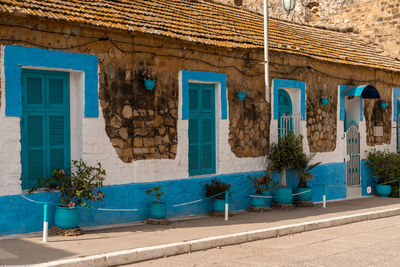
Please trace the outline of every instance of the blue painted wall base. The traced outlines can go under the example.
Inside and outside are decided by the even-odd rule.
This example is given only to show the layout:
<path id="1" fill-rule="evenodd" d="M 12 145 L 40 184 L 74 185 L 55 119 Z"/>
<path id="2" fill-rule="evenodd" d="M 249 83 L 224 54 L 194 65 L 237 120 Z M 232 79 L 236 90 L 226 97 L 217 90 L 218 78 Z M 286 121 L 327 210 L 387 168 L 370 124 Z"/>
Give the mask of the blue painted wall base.
<path id="1" fill-rule="evenodd" d="M 217 177 L 222 181 L 232 185 L 230 192 L 229 205 L 230 211 L 243 210 L 249 207 L 251 200 L 250 195 L 255 193 L 253 186 L 248 180 L 248 176 L 265 175 L 261 170 L 260 172 L 240 173 L 220 175 L 206 178 L 191 178 L 159 182 L 105 186 L 102 191 L 106 194 L 104 205 L 97 203 L 95 207 L 111 209 L 138 209 L 138 211 L 105 211 L 80 209 L 79 227 L 133 222 L 145 220 L 149 217 L 150 203 L 156 201 L 154 197 L 145 193 L 147 189 L 160 185 L 164 186 L 160 189 L 165 193 L 160 200 L 168 204 L 167 218 L 210 213 L 214 201 L 208 200 L 184 206 L 172 207 L 173 204 L 179 204 L 205 198 L 205 184 Z M 0 235 L 8 235 L 41 231 L 43 223 L 43 205 L 30 202 L 18 195 L 0 197 Z M 346 168 L 345 163 L 331 163 L 317 166 L 313 171 L 314 179 L 307 183 L 313 190 L 313 202 L 322 201 L 322 184 L 327 184 L 327 200 L 346 199 L 346 189 L 345 185 L 346 177 Z M 43 202 L 59 202 L 59 192 L 43 192 L 26 195 L 31 199 Z M 362 188 L 363 196 L 367 195 L 366 190 L 367 186 L 374 184 L 373 179 L 369 177 L 369 171 L 362 162 Z M 298 183 L 297 174 L 290 169 L 287 173 L 287 184 L 294 190 Z M 54 225 L 55 205 L 49 205 L 49 226 Z M 272 179 L 279 181 L 281 175 L 275 172 Z"/>

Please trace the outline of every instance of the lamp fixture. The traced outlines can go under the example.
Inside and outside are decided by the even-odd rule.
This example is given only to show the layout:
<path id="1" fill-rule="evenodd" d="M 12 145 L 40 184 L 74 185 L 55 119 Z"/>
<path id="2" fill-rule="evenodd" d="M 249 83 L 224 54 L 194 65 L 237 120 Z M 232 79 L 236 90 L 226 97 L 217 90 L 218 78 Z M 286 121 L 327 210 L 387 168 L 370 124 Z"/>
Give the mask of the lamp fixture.
<path id="1" fill-rule="evenodd" d="M 295 0 L 282 0 L 282 5 L 287 14 L 288 16 L 290 12 L 294 9 L 295 5 Z"/>

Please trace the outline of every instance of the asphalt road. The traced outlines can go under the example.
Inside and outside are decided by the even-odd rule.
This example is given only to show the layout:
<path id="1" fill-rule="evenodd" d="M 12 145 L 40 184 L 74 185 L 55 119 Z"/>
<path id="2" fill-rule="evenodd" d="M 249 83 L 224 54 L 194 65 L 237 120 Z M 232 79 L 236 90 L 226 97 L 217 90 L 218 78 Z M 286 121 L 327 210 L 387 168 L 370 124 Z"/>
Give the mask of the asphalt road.
<path id="1" fill-rule="evenodd" d="M 192 266 L 289 266 L 352 266 L 400 266 L 400 216 L 376 220 L 366 221 L 358 223 L 297 234 L 278 238 L 270 239 L 213 249 L 165 258 L 129 265 L 134 267 L 145 266 L 177 266 L 181 267 Z"/>

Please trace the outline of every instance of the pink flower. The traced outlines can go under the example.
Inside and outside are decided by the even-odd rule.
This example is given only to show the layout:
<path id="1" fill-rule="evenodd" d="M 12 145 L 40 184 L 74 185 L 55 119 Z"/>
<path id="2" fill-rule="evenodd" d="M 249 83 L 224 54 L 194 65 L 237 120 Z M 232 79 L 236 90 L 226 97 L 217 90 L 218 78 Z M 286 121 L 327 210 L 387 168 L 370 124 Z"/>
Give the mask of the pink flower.
<path id="1" fill-rule="evenodd" d="M 70 202 L 68 206 L 69 206 L 70 210 L 71 209 L 75 207 L 75 203 Z"/>
<path id="2" fill-rule="evenodd" d="M 262 181 L 261 177 L 259 180 L 260 184 Z"/>
<path id="3" fill-rule="evenodd" d="M 65 173 L 66 172 L 62 169 L 61 168 L 60 173 L 64 175 Z"/>
<path id="4" fill-rule="evenodd" d="M 103 198 L 103 194 L 102 193 L 98 193 L 99 197 L 102 198 Z"/>

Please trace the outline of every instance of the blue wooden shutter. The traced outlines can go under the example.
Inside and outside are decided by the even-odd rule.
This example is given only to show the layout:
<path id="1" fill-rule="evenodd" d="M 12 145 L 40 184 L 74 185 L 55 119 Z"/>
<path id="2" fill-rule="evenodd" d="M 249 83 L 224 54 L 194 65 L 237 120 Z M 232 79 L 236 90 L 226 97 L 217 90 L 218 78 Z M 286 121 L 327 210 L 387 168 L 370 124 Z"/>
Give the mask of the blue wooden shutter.
<path id="1" fill-rule="evenodd" d="M 28 189 L 34 187 L 38 178 L 49 176 L 54 169 L 61 169 L 69 168 L 70 156 L 69 109 L 69 77 L 68 73 L 64 73 L 32 70 L 24 70 L 22 74 L 23 95 L 22 93 L 23 111 L 21 119 L 21 152 L 22 174 L 22 189 Z"/>
<path id="2" fill-rule="evenodd" d="M 215 112 L 215 86 L 211 84 L 199 84 L 189 83 L 189 110 L 190 114 L 189 123 L 189 175 L 195 175 L 208 174 L 215 173 Z"/>

